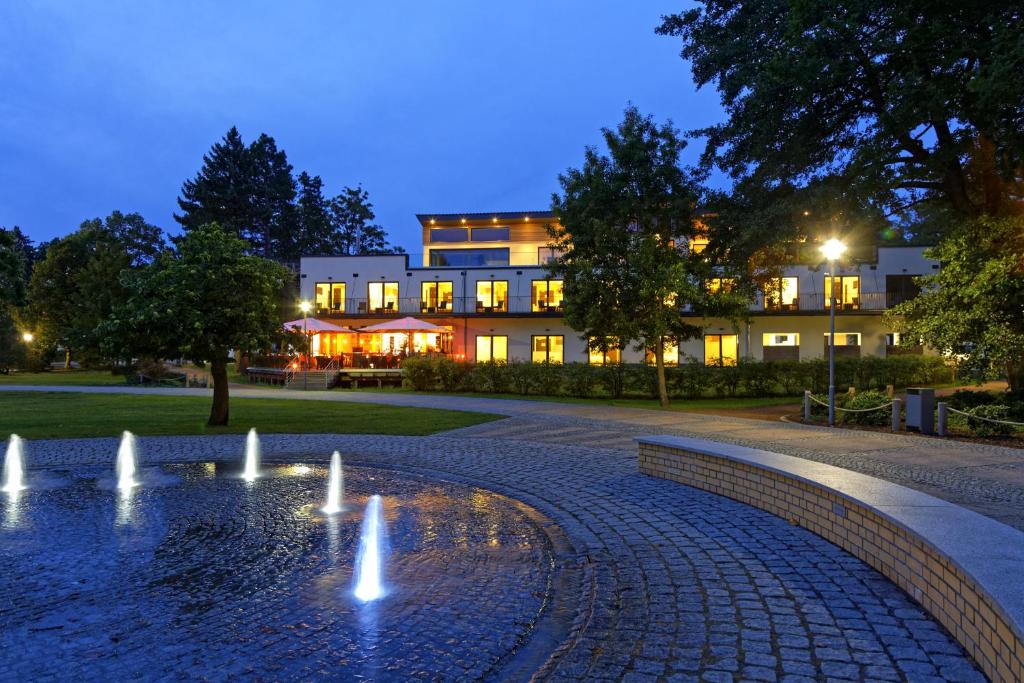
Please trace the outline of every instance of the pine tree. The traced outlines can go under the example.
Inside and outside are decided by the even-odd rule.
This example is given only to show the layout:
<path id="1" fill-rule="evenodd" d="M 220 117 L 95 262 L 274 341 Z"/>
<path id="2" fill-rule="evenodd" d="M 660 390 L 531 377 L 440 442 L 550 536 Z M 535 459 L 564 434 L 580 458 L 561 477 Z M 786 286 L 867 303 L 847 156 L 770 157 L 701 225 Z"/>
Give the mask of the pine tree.
<path id="1" fill-rule="evenodd" d="M 237 129 L 233 126 L 220 142 L 215 144 L 203 158 L 203 166 L 193 180 L 184 181 L 178 203 L 182 213 L 174 216 L 187 232 L 209 223 L 217 223 L 224 230 L 238 237 L 247 238 L 253 222 L 252 199 L 255 192 L 252 182 L 249 153 Z"/>
<path id="2" fill-rule="evenodd" d="M 328 202 L 322 192 L 323 182 L 319 176 L 312 176 L 303 171 L 298 178 L 299 192 L 294 208 L 294 229 L 283 236 L 277 248 L 280 256 L 284 261 L 297 261 L 301 256 L 312 255 L 326 255 L 334 253 L 333 229 Z"/>
<path id="3" fill-rule="evenodd" d="M 253 221 L 247 238 L 252 245 L 262 245 L 263 257 L 282 259 L 285 255 L 274 252 L 274 244 L 289 239 L 297 228 L 294 218 L 293 203 L 296 196 L 296 185 L 291 166 L 284 151 L 277 148 L 274 138 L 262 133 L 248 148 L 249 161 L 253 187 Z"/>
<path id="4" fill-rule="evenodd" d="M 388 244 L 386 233 L 382 226 L 373 222 L 375 218 L 372 204 L 368 199 L 368 194 L 362 187 L 345 187 L 341 193 L 331 200 L 330 210 L 335 232 L 334 243 L 336 253 L 342 255 L 367 255 L 401 253 L 401 249 Z"/>

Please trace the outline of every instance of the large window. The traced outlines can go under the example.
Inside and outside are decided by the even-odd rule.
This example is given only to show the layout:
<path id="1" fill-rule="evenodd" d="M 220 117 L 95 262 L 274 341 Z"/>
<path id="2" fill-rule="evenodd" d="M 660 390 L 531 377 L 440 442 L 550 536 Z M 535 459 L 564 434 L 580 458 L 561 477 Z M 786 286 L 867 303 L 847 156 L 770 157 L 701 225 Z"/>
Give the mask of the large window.
<path id="1" fill-rule="evenodd" d="M 769 311 L 794 311 L 799 309 L 798 286 L 799 279 L 795 277 L 771 278 L 766 284 L 764 291 L 764 310 Z"/>
<path id="2" fill-rule="evenodd" d="M 705 357 L 705 364 L 709 366 L 735 366 L 738 361 L 738 335 L 732 334 L 730 335 L 705 335 L 704 339 Z"/>
<path id="3" fill-rule="evenodd" d="M 762 337 L 763 353 L 763 360 L 768 361 L 794 361 L 799 360 L 799 349 L 800 341 L 798 333 L 764 333 Z"/>
<path id="4" fill-rule="evenodd" d="M 532 336 L 531 341 L 531 360 L 536 363 L 548 362 L 551 363 L 563 363 L 563 336 L 559 335 L 543 335 L 541 336 Z"/>
<path id="5" fill-rule="evenodd" d="M 421 285 L 421 312 L 427 313 L 444 312 L 451 312 L 453 307 L 453 282 L 423 282 Z"/>
<path id="6" fill-rule="evenodd" d="M 602 351 L 599 345 L 595 346 L 597 338 L 588 338 L 588 362 L 593 365 L 599 365 L 616 364 L 621 363 L 621 348 L 618 339 L 614 338 L 609 338 L 604 341 L 608 351 Z"/>
<path id="7" fill-rule="evenodd" d="M 706 281 L 706 288 L 709 293 L 714 294 L 721 292 L 726 293 L 731 292 L 735 286 L 735 280 L 732 278 L 711 278 Z"/>
<path id="8" fill-rule="evenodd" d="M 509 248 L 478 248 L 476 249 L 431 249 L 429 261 L 431 267 L 476 267 L 505 266 L 509 265 Z"/>
<path id="9" fill-rule="evenodd" d="M 564 254 L 564 250 L 558 249 L 551 247 L 538 247 L 538 265 L 545 265 L 552 262 Z"/>
<path id="10" fill-rule="evenodd" d="M 693 253 L 701 253 L 706 249 L 709 243 L 709 236 L 705 233 L 697 233 L 688 242 L 689 250 Z"/>
<path id="11" fill-rule="evenodd" d="M 489 335 L 478 335 L 476 338 L 476 362 L 480 363 L 492 361 L 495 362 L 508 362 L 507 352 L 508 340 L 507 336 Z"/>
<path id="12" fill-rule="evenodd" d="M 323 282 L 315 284 L 315 300 L 314 304 L 318 314 L 341 313 L 345 312 L 345 283 L 336 283 Z"/>
<path id="13" fill-rule="evenodd" d="M 508 281 L 503 281 L 484 280 L 477 282 L 476 289 L 476 308 L 477 312 L 489 313 L 494 312 L 507 312 L 508 308 Z"/>
<path id="14" fill-rule="evenodd" d="M 677 340 L 670 338 L 665 338 L 663 342 L 663 356 L 664 364 L 668 366 L 674 366 L 679 364 L 679 352 Z M 656 363 L 655 353 L 653 348 L 647 348 L 645 354 L 645 362 L 652 365 Z"/>
<path id="15" fill-rule="evenodd" d="M 471 235 L 472 242 L 483 242 L 506 241 L 510 241 L 510 227 L 488 227 L 472 228 Z"/>
<path id="16" fill-rule="evenodd" d="M 467 228 L 457 228 L 437 228 L 431 229 L 429 234 L 431 243 L 444 242 L 464 242 L 469 241 L 469 232 Z"/>
<path id="17" fill-rule="evenodd" d="M 372 282 L 368 284 L 368 302 L 369 312 L 374 313 L 386 313 L 397 312 L 398 308 L 399 290 L 399 282 Z"/>
<path id="18" fill-rule="evenodd" d="M 840 309 L 851 310 L 859 309 L 861 301 L 860 296 L 860 280 L 859 276 L 837 276 L 834 278 L 827 276 L 825 278 L 825 309 L 830 308 L 832 299 L 832 280 L 835 279 L 836 291 L 836 296 Z"/>
<path id="19" fill-rule="evenodd" d="M 552 312 L 561 310 L 563 301 L 563 280 L 533 280 L 531 290 L 531 310 L 534 312 Z"/>

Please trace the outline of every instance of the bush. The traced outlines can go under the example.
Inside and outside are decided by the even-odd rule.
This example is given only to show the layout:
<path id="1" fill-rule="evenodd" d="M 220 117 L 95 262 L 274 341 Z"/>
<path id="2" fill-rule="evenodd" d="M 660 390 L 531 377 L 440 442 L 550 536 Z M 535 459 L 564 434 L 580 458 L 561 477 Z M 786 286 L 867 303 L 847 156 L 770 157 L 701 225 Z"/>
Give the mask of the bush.
<path id="1" fill-rule="evenodd" d="M 538 393 L 549 396 L 555 396 L 561 394 L 563 375 L 563 367 L 561 364 L 545 362 L 536 364 L 536 379 L 535 383 Z"/>
<path id="2" fill-rule="evenodd" d="M 402 382 L 404 387 L 419 391 L 427 391 L 435 389 L 438 381 L 437 364 L 429 358 L 412 356 L 405 359 L 402 364 Z"/>
<path id="3" fill-rule="evenodd" d="M 970 415 L 967 419 L 967 426 L 975 435 L 984 436 L 1009 435 L 1014 433 L 1016 428 L 1012 425 L 986 421 L 989 420 L 1010 420 L 1010 406 L 995 404 L 978 405 L 968 411 Z M 979 417 L 986 420 L 975 419 Z"/>
<path id="4" fill-rule="evenodd" d="M 739 366 L 725 366 L 713 367 L 714 389 L 719 396 L 724 396 L 733 397 L 737 395 L 739 389 L 741 378 L 741 374 Z"/>
<path id="5" fill-rule="evenodd" d="M 508 393 L 510 388 L 510 376 L 506 362 L 501 361 L 490 361 L 476 365 L 476 373 L 475 390 L 488 393 Z"/>
<path id="6" fill-rule="evenodd" d="M 600 369 L 599 376 L 601 382 L 608 394 L 613 398 L 617 399 L 622 397 L 625 393 L 626 377 L 626 366 L 620 363 L 614 363 L 612 364 L 607 364 Z"/>
<path id="7" fill-rule="evenodd" d="M 803 390 L 808 388 L 810 374 L 804 364 L 797 361 L 778 361 L 774 363 L 776 369 L 775 376 L 785 395 L 802 395 Z"/>
<path id="8" fill-rule="evenodd" d="M 868 412 L 838 412 L 837 419 L 844 424 L 852 424 L 878 426 L 884 426 L 890 424 L 891 416 L 891 410 L 881 409 Z M 866 410 L 884 405 L 891 401 L 885 393 L 878 391 L 870 390 L 855 395 L 848 399 L 843 407 L 849 410 Z"/>
<path id="9" fill-rule="evenodd" d="M 646 364 L 634 364 L 629 366 L 626 374 L 625 385 L 630 389 L 644 396 L 657 399 L 658 397 L 658 390 L 657 371 L 655 366 Z"/>
<path id="10" fill-rule="evenodd" d="M 713 378 L 712 374 L 713 369 L 705 365 L 703 361 L 695 359 L 690 359 L 678 367 L 673 377 L 674 388 L 682 395 L 688 398 L 695 399 L 701 398 L 711 386 Z"/>
<path id="11" fill-rule="evenodd" d="M 459 363 L 447 357 L 441 357 L 436 362 L 436 373 L 442 390 L 448 392 L 455 392 L 465 385 L 466 376 L 470 374 L 471 368 L 468 364 L 463 363 Z"/>
<path id="12" fill-rule="evenodd" d="M 759 362 L 748 359 L 741 359 L 738 366 L 739 378 L 744 391 L 747 395 L 759 397 L 770 395 L 777 383 L 777 366 L 771 362 Z"/>
<path id="13" fill-rule="evenodd" d="M 508 365 L 508 375 L 512 390 L 521 395 L 527 395 L 536 388 L 538 381 L 538 376 L 537 367 L 534 363 L 512 361 Z"/>
<path id="14" fill-rule="evenodd" d="M 593 395 L 597 378 L 596 373 L 594 368 L 588 364 L 580 363 L 570 363 L 563 366 L 563 371 L 565 379 L 566 387 L 570 395 L 580 398 L 586 398 Z"/>

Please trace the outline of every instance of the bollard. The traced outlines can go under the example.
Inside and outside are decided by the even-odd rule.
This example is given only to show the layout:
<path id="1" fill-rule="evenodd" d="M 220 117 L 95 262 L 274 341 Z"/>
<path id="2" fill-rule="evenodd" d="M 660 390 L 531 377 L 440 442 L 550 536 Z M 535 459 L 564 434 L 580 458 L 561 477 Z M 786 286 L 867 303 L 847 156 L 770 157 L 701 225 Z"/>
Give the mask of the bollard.
<path id="1" fill-rule="evenodd" d="M 947 403 L 943 402 L 938 402 L 938 417 L 937 434 L 940 436 L 947 436 L 947 420 L 948 416 L 947 409 Z"/>
<path id="2" fill-rule="evenodd" d="M 900 428 L 901 408 L 902 400 L 898 398 L 894 398 L 892 402 L 892 416 L 891 420 L 893 432 L 898 432 Z"/>
<path id="3" fill-rule="evenodd" d="M 805 389 L 804 394 L 804 401 L 803 399 L 804 409 L 803 411 L 804 415 L 804 421 L 809 422 L 811 419 L 811 406 L 810 391 Z"/>

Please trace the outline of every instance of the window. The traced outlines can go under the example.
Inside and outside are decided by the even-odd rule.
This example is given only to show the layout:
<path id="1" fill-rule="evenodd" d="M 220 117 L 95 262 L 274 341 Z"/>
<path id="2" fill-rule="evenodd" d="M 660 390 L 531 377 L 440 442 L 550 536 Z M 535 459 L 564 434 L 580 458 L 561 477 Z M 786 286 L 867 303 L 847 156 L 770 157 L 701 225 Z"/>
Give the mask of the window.
<path id="1" fill-rule="evenodd" d="M 787 311 L 799 309 L 798 286 L 799 279 L 795 277 L 771 278 L 766 284 L 764 291 L 764 310 L 769 311 Z"/>
<path id="2" fill-rule="evenodd" d="M 533 280 L 531 288 L 531 310 L 534 312 L 552 312 L 562 310 L 563 298 L 563 280 Z"/>
<path id="3" fill-rule="evenodd" d="M 421 283 L 421 312 L 430 313 L 452 311 L 453 293 L 453 283 L 449 281 L 447 282 L 425 282 Z"/>
<path id="4" fill-rule="evenodd" d="M 763 333 L 762 338 L 762 353 L 764 361 L 799 361 L 799 333 Z"/>
<path id="5" fill-rule="evenodd" d="M 510 241 L 510 227 L 482 227 L 480 228 L 473 228 L 471 232 L 471 241 L 476 242 Z"/>
<path id="6" fill-rule="evenodd" d="M 616 364 L 621 363 L 621 348 L 617 338 L 611 337 L 606 340 L 607 351 L 603 351 L 599 348 L 595 348 L 594 345 L 598 338 L 592 337 L 588 339 L 588 362 L 593 365 L 599 365 Z"/>
<path id="7" fill-rule="evenodd" d="M 774 333 L 763 333 L 763 346 L 799 346 L 799 333 L 786 333 L 782 334 Z"/>
<path id="8" fill-rule="evenodd" d="M 692 253 L 701 253 L 706 249 L 709 243 L 709 239 L 707 233 L 697 233 L 689 241 L 689 248 Z"/>
<path id="9" fill-rule="evenodd" d="M 558 249 L 551 247 L 538 247 L 538 265 L 545 265 L 554 261 L 564 254 L 564 250 Z"/>
<path id="10" fill-rule="evenodd" d="M 678 345 L 675 339 L 669 338 L 663 339 L 663 354 L 664 364 L 668 366 L 678 365 L 679 361 L 679 354 Z M 653 348 L 647 348 L 645 354 L 645 362 L 649 364 L 656 364 L 655 352 Z"/>
<path id="11" fill-rule="evenodd" d="M 397 312 L 398 308 L 399 286 L 399 282 L 372 282 L 368 284 L 368 302 L 369 312 L 374 313 Z"/>
<path id="12" fill-rule="evenodd" d="M 836 347 L 859 347 L 861 344 L 861 333 L 836 333 Z M 824 333 L 824 342 L 826 347 L 829 345 L 830 333 Z"/>
<path id="13" fill-rule="evenodd" d="M 318 314 L 335 313 L 343 313 L 345 310 L 345 291 L 346 287 L 345 283 L 316 283 L 315 288 L 315 308 Z"/>
<path id="14" fill-rule="evenodd" d="M 508 340 L 507 336 L 486 335 L 478 335 L 476 338 L 476 362 L 480 363 L 492 361 L 493 362 L 507 362 L 507 350 Z"/>
<path id="15" fill-rule="evenodd" d="M 485 313 L 496 312 L 507 312 L 508 308 L 508 281 L 478 281 L 476 285 L 476 311 Z"/>
<path id="16" fill-rule="evenodd" d="M 735 280 L 732 278 L 711 278 L 706 281 L 707 291 L 712 294 L 715 294 L 719 292 L 728 293 L 732 291 L 735 285 Z"/>
<path id="17" fill-rule="evenodd" d="M 442 242 L 464 242 L 469 241 L 469 231 L 465 228 L 436 228 L 429 231 L 429 240 L 431 243 Z"/>
<path id="18" fill-rule="evenodd" d="M 825 280 L 825 309 L 830 308 L 832 299 L 832 280 L 834 279 L 836 284 L 836 297 L 840 308 L 847 310 L 857 310 L 860 306 L 860 280 L 859 276 L 837 276 L 834 278 L 826 275 Z"/>
<path id="19" fill-rule="evenodd" d="M 548 362 L 551 363 L 563 363 L 563 336 L 559 335 L 547 335 L 545 336 L 532 336 L 531 341 L 531 360 L 536 363 Z"/>
<path id="20" fill-rule="evenodd" d="M 431 267 L 472 267 L 505 266 L 509 265 L 509 248 L 479 248 L 477 249 L 432 249 L 429 253 L 429 261 Z"/>
<path id="21" fill-rule="evenodd" d="M 729 335 L 705 335 L 704 339 L 705 355 L 705 364 L 709 366 L 733 366 L 737 364 L 738 358 L 738 335 L 733 334 Z"/>
<path id="22" fill-rule="evenodd" d="M 887 307 L 893 307 L 905 301 L 915 298 L 920 292 L 920 287 L 915 281 L 916 275 L 886 275 L 886 303 Z"/>

